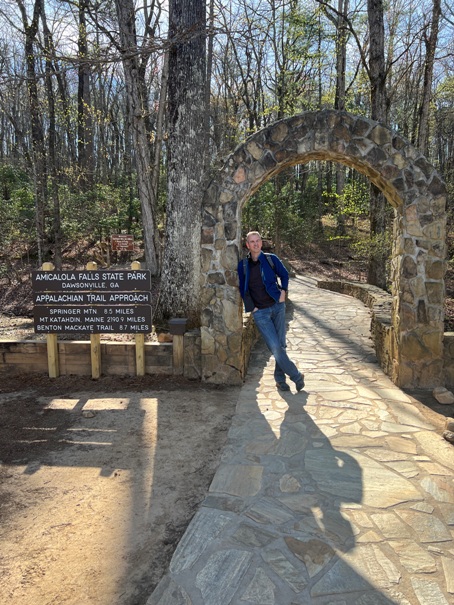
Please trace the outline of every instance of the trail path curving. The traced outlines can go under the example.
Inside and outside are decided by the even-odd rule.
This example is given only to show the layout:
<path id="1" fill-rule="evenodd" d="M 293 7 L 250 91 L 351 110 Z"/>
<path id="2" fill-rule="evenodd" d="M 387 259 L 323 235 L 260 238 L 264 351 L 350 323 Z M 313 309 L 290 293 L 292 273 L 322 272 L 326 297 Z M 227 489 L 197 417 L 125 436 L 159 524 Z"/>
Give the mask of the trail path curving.
<path id="1" fill-rule="evenodd" d="M 377 364 L 369 332 L 370 322 L 369 311 L 358 301 L 346 296 L 317 289 L 314 280 L 298 277 L 290 282 L 288 350 L 307 378 L 304 392 L 278 393 L 273 382 L 273 363 L 263 343 L 255 348 L 246 382 L 241 391 L 221 463 L 206 497 L 179 544 L 164 578 L 146 603 L 150 605 L 448 605 L 454 601 L 454 450 L 441 436 L 443 418 L 414 396 L 403 392 L 386 377 Z"/>

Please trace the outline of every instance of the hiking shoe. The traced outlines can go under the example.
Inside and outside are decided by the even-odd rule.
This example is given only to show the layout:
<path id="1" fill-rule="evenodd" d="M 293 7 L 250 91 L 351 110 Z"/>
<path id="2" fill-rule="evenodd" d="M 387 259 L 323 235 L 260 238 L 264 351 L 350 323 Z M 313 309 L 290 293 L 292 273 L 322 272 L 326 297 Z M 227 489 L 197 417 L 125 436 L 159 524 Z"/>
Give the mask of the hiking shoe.
<path id="1" fill-rule="evenodd" d="M 276 383 L 276 387 L 281 391 L 290 391 L 290 388 L 288 384 L 284 381 L 285 382 L 280 382 Z"/>
<path id="2" fill-rule="evenodd" d="M 301 374 L 301 377 L 295 382 L 296 388 L 298 392 L 302 390 L 304 388 L 305 384 L 304 380 L 304 376 L 305 375 Z"/>

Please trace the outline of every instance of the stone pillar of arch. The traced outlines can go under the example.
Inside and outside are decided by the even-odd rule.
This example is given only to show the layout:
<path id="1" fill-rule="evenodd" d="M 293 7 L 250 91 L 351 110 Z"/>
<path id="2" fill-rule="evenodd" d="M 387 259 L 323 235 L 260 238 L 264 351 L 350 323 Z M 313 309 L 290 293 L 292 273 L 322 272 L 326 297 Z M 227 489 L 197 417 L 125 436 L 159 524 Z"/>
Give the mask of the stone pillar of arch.
<path id="1" fill-rule="evenodd" d="M 202 379 L 209 382 L 234 384 L 241 382 L 242 310 L 238 288 L 236 268 L 241 248 L 241 217 L 244 204 L 263 183 L 286 167 L 315 160 L 330 160 L 350 166 L 363 174 L 381 190 L 395 211 L 392 265 L 392 291 L 393 365 L 391 378 L 398 386 L 427 388 L 443 384 L 444 287 L 446 212 L 446 189 L 436 171 L 419 151 L 393 131 L 369 119 L 333 110 L 318 112 L 308 112 L 279 121 L 256 133 L 234 151 L 206 191 L 204 200 L 201 255 L 203 300 L 201 322 L 202 348 Z"/>

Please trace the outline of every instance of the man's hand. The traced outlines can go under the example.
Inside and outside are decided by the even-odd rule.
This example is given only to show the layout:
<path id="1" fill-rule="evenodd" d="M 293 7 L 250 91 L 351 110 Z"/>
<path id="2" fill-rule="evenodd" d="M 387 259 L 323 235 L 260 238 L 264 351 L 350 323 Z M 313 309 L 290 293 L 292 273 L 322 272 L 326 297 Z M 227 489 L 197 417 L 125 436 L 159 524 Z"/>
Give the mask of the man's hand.
<path id="1" fill-rule="evenodd" d="M 286 298 L 286 292 L 285 290 L 281 290 L 279 301 L 280 303 L 285 302 Z"/>

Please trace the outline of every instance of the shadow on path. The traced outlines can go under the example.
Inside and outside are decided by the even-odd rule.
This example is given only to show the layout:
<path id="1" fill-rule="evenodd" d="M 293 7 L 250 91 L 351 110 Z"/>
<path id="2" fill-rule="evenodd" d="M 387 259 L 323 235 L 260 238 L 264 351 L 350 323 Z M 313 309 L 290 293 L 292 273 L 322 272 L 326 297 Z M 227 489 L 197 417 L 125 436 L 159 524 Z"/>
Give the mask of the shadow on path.
<path id="1" fill-rule="evenodd" d="M 393 572 L 386 577 L 375 556 L 374 546 L 356 544 L 354 529 L 342 510 L 360 508 L 363 497 L 362 468 L 347 452 L 335 449 L 323 431 L 324 423 L 317 420 L 307 392 L 278 393 L 273 378 L 274 363 L 263 341 L 259 341 L 252 354 L 249 372 L 240 394 L 227 445 L 206 499 L 185 533 L 173 557 L 169 571 L 146 605 L 177 605 L 181 603 L 207 605 L 396 605 L 397 601 L 386 595 Z M 358 569 L 358 558 L 352 555 L 359 548 L 367 550 L 368 569 Z M 298 305 L 289 305 L 286 319 L 291 320 Z M 372 573 L 376 565 L 377 577 Z"/>

